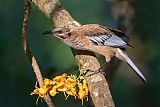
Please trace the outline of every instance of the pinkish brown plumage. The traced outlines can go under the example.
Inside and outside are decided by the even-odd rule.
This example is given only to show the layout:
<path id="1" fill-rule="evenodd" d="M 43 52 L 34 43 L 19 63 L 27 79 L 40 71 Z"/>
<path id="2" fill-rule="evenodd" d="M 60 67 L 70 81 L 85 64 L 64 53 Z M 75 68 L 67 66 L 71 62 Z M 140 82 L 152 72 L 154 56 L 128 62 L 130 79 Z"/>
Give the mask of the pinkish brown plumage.
<path id="1" fill-rule="evenodd" d="M 109 28 L 96 24 L 86 24 L 74 29 L 64 28 L 55 28 L 55 29 L 44 32 L 43 34 L 51 34 L 58 38 L 63 42 L 71 47 L 72 47 L 79 50 L 86 50 L 94 52 L 99 54 L 105 56 L 106 61 L 109 62 L 113 56 L 115 56 L 120 59 L 128 63 L 133 70 L 145 81 L 146 81 L 145 77 L 143 75 L 140 71 L 130 59 L 127 55 L 122 49 L 123 48 L 128 47 L 126 46 L 133 47 L 127 43 L 127 42 L 122 38 L 126 36 L 124 33 L 118 30 Z"/>

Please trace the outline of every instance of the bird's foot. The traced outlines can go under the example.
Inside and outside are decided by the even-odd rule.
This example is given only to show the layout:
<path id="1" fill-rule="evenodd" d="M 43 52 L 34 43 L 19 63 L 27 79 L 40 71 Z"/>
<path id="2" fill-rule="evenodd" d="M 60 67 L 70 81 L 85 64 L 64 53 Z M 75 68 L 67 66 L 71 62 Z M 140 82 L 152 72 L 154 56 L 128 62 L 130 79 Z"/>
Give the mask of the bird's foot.
<path id="1" fill-rule="evenodd" d="M 91 76 L 92 76 L 96 74 L 101 73 L 104 75 L 105 75 L 105 73 L 100 67 L 99 69 L 94 71 L 95 70 L 88 70 L 90 69 L 86 70 L 85 75 L 89 72 L 93 72 L 87 75 L 88 77 Z"/>
<path id="2" fill-rule="evenodd" d="M 105 68 L 106 67 L 107 67 L 108 62 L 105 62 L 99 69 L 94 71 L 95 70 L 91 70 L 87 69 L 85 73 L 85 75 L 90 71 L 91 72 L 93 72 L 88 75 L 86 76 L 91 76 L 95 74 L 102 73 L 104 76 L 105 74 L 104 70 Z"/>

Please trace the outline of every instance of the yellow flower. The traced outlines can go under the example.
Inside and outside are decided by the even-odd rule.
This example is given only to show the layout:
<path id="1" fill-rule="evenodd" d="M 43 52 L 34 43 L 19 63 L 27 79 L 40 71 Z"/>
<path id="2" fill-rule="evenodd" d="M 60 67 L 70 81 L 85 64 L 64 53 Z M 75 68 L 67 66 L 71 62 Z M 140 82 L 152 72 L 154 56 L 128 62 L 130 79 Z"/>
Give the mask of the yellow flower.
<path id="1" fill-rule="evenodd" d="M 72 88 L 67 90 L 66 91 L 67 94 L 72 96 L 76 96 L 76 88 Z"/>
<path id="2" fill-rule="evenodd" d="M 41 86 L 40 88 L 36 88 L 31 94 L 31 95 L 36 94 L 37 94 L 41 97 L 43 97 L 47 94 L 48 90 L 52 87 L 48 86 Z"/>
<path id="3" fill-rule="evenodd" d="M 83 89 L 83 84 L 82 83 L 78 83 L 79 92 L 78 93 L 78 98 L 80 99 L 84 99 L 85 97 L 85 91 Z"/>
<path id="4" fill-rule="evenodd" d="M 65 73 L 59 76 L 55 76 L 57 77 L 53 78 L 54 81 L 57 81 L 62 80 L 67 77 L 67 74 Z"/>
<path id="5" fill-rule="evenodd" d="M 75 87 L 76 87 L 77 82 L 76 79 L 72 78 L 73 77 L 68 77 L 65 83 L 66 83 L 67 88 L 70 88 L 68 89 Z"/>
<path id="6" fill-rule="evenodd" d="M 55 83 L 57 82 L 50 80 L 50 85 L 54 85 L 53 86 L 57 84 Z"/>
<path id="7" fill-rule="evenodd" d="M 67 89 L 66 92 L 67 94 L 72 96 L 76 96 L 76 92 L 77 94 L 76 89 L 76 85 L 77 83 L 76 78 L 72 77 L 74 76 L 69 76 L 66 81 L 66 83 L 65 81 Z"/>
<path id="8" fill-rule="evenodd" d="M 31 93 L 31 95 L 36 94 L 37 94 L 41 97 L 44 97 L 48 92 L 51 96 L 55 96 L 57 93 L 61 92 L 64 92 L 64 94 L 66 98 L 67 99 L 69 95 L 74 96 L 76 100 L 76 96 L 77 98 L 82 100 L 82 105 L 83 103 L 83 99 L 88 98 L 88 88 L 86 80 L 85 81 L 84 77 L 82 70 L 78 77 L 75 75 L 67 76 L 67 74 L 65 73 L 59 76 L 57 76 L 51 80 L 46 78 L 43 80 L 44 84 L 44 85 L 39 88 L 36 85 L 36 89 Z M 89 65 L 86 64 L 83 68 L 83 69 Z M 65 95 L 68 94 L 68 96 Z"/>
<path id="9" fill-rule="evenodd" d="M 72 88 L 71 89 L 71 90 L 73 94 L 73 96 L 75 96 L 77 92 L 76 89 L 76 87 Z"/>
<path id="10" fill-rule="evenodd" d="M 56 87 L 58 91 L 66 91 L 67 89 L 67 88 L 64 82 L 60 82 L 62 83 L 59 83 L 53 87 Z"/>
<path id="11" fill-rule="evenodd" d="M 46 78 L 45 80 L 44 78 L 44 85 L 47 85 L 45 86 L 50 85 L 51 85 L 52 80 L 51 82 L 51 80 Z"/>
<path id="12" fill-rule="evenodd" d="M 51 83 L 57 84 L 61 84 L 65 82 L 66 80 L 67 74 L 63 73 L 65 74 L 63 74 L 59 76 L 55 76 L 57 77 L 53 78 L 53 82 Z"/>
<path id="13" fill-rule="evenodd" d="M 50 95 L 53 96 L 54 96 L 58 93 L 55 87 L 53 87 L 49 92 Z"/>
<path id="14" fill-rule="evenodd" d="M 84 78 L 83 83 L 83 89 L 85 92 L 85 96 L 88 96 L 88 90 L 89 92 L 86 80 Z"/>

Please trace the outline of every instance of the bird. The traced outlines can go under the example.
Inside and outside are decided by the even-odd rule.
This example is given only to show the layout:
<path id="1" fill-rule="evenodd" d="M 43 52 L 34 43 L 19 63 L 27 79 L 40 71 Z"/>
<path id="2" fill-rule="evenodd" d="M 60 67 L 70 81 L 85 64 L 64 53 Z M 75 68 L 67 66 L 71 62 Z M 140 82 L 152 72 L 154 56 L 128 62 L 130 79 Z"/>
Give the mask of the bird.
<path id="1" fill-rule="evenodd" d="M 109 27 L 107 27 L 97 24 L 85 24 L 75 28 L 59 27 L 55 28 L 51 30 L 48 30 L 42 33 L 42 35 L 50 34 L 59 39 L 64 43 L 75 49 L 80 50 L 85 50 L 93 52 L 101 55 L 105 57 L 105 61 L 109 63 L 114 56 L 123 61 L 127 63 L 135 72 L 145 83 L 147 81 L 143 74 L 141 72 L 138 68 L 128 56 L 126 52 L 125 53 L 124 48 L 129 47 L 133 48 L 124 38 L 129 36 L 117 29 L 113 29 Z"/>

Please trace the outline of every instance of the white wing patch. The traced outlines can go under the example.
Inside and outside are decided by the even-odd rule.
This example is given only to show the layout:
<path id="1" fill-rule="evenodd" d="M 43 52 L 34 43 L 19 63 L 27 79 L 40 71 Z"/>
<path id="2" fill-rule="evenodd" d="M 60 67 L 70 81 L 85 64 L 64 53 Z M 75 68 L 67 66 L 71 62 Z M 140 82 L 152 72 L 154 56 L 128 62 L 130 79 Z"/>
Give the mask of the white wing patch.
<path id="1" fill-rule="evenodd" d="M 127 45 L 127 43 L 122 39 L 114 34 L 108 34 L 106 35 L 92 36 L 89 37 L 92 41 L 98 45 L 103 45 L 112 46 L 123 47 Z"/>

